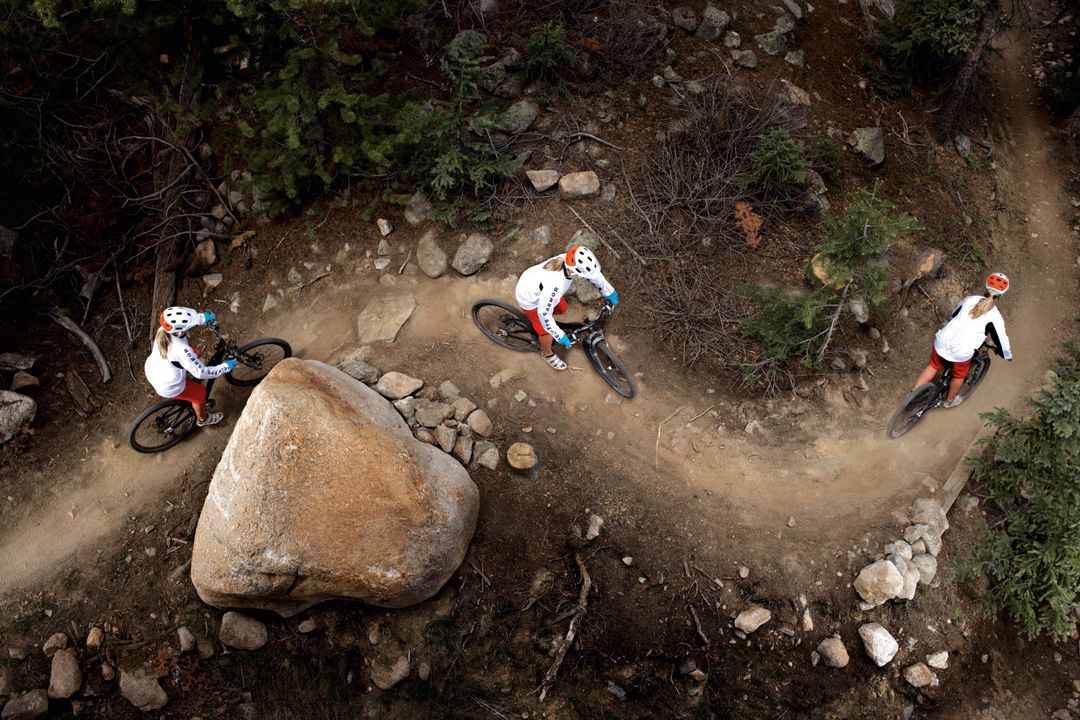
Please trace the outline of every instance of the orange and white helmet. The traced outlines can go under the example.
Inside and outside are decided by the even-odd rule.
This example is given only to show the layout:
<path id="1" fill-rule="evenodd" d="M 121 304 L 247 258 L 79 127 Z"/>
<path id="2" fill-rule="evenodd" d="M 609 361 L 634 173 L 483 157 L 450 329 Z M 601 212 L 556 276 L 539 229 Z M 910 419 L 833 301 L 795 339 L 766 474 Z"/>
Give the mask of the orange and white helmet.
<path id="1" fill-rule="evenodd" d="M 988 276 L 985 283 L 985 287 L 987 292 L 996 297 L 1000 297 L 1004 295 L 1009 288 L 1010 282 L 1006 274 L 994 272 Z"/>
<path id="2" fill-rule="evenodd" d="M 177 306 L 171 306 L 162 311 L 159 321 L 162 328 L 175 337 L 181 337 L 190 329 L 201 324 L 202 320 L 199 312 L 189 307 Z"/>
<path id="3" fill-rule="evenodd" d="M 598 278 L 601 272 L 600 264 L 594 253 L 587 247 L 582 245 L 578 245 L 568 248 L 565 257 L 565 264 L 570 273 L 588 279 Z"/>

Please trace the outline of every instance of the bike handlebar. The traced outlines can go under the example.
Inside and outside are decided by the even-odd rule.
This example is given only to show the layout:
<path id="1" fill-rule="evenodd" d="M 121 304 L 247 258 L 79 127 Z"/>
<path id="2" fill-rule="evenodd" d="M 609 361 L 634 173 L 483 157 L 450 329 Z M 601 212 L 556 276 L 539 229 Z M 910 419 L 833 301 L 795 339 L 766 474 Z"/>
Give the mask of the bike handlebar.
<path id="1" fill-rule="evenodd" d="M 588 332 L 603 318 L 613 313 L 615 306 L 605 300 L 595 317 L 588 320 L 579 327 L 566 334 L 570 339 L 571 346 L 577 343 L 579 336 Z"/>

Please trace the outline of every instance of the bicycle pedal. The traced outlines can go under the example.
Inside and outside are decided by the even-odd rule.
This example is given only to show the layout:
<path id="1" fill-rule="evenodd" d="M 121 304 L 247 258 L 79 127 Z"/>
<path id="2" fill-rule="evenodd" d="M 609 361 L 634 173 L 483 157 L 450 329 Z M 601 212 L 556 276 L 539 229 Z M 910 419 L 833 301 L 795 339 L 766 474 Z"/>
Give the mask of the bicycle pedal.
<path id="1" fill-rule="evenodd" d="M 214 408 L 216 403 L 214 399 L 210 399 L 208 398 L 205 403 L 205 407 L 208 409 L 212 409 Z"/>

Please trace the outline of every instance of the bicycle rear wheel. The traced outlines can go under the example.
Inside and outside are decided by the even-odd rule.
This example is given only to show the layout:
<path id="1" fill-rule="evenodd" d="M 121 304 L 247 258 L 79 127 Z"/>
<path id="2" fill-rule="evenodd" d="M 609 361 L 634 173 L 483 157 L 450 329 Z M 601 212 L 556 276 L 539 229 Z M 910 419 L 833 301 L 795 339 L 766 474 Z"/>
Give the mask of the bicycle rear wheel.
<path id="1" fill-rule="evenodd" d="M 940 389 L 936 383 L 927 383 L 918 387 L 905 398 L 891 419 L 887 429 L 888 436 L 893 439 L 898 438 L 915 426 L 926 412 L 933 406 L 938 397 Z"/>
<path id="2" fill-rule="evenodd" d="M 248 343 L 238 348 L 236 354 L 237 366 L 233 371 L 224 376 L 227 382 L 236 386 L 249 387 L 257 384 L 282 360 L 292 356 L 291 346 L 284 340 L 277 338 L 261 338 Z"/>
<path id="3" fill-rule="evenodd" d="M 540 350 L 538 338 L 527 317 L 518 309 L 506 303 L 492 299 L 482 299 L 473 304 L 471 311 L 473 320 L 482 332 L 490 339 L 505 348 L 520 352 Z"/>
<path id="4" fill-rule="evenodd" d="M 130 427 L 127 438 L 130 447 L 139 453 L 154 453 L 163 451 L 172 447 L 189 435 L 196 428 L 196 416 L 190 402 L 179 400 L 167 400 L 158 403 L 144 411 L 139 415 Z"/>
<path id="5" fill-rule="evenodd" d="M 632 398 L 636 391 L 636 385 L 632 375 L 625 367 L 605 340 L 599 340 L 594 343 L 585 345 L 586 354 L 594 368 L 617 393 L 626 398 Z"/>

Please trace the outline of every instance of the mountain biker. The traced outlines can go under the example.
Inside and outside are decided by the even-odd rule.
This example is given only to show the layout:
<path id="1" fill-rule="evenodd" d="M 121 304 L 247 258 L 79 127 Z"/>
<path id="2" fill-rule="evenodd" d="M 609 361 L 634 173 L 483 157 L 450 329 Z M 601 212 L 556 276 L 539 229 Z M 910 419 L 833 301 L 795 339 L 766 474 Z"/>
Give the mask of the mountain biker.
<path id="1" fill-rule="evenodd" d="M 212 322 L 217 316 L 213 313 L 197 311 L 189 307 L 173 306 L 165 309 L 161 314 L 152 349 L 144 364 L 145 376 L 158 394 L 165 398 L 185 400 L 191 403 L 195 412 L 198 426 L 203 427 L 219 423 L 223 418 L 223 412 L 206 413 L 206 387 L 192 379 L 188 374 L 199 380 L 219 377 L 233 370 L 237 363 L 233 358 L 210 368 L 201 362 L 195 349 L 191 347 L 185 335 L 191 328 Z"/>
<path id="2" fill-rule="evenodd" d="M 952 365 L 953 371 L 944 408 L 952 408 L 962 403 L 964 397 L 957 394 L 967 376 L 971 359 L 989 334 L 1006 360 L 1012 360 L 1012 352 L 1003 317 L 994 303 L 1009 290 L 1009 279 L 1003 273 L 992 273 L 986 278 L 984 296 L 966 296 L 953 311 L 951 321 L 938 331 L 935 336 L 930 362 L 916 381 L 915 388 L 931 381 L 937 373 L 944 370 L 947 362 Z"/>
<path id="3" fill-rule="evenodd" d="M 614 306 L 618 304 L 618 294 L 602 273 L 599 261 L 589 248 L 581 245 L 576 245 L 569 248 L 564 255 L 555 256 L 526 270 L 519 278 L 515 290 L 516 302 L 528 317 L 539 337 L 542 356 L 553 369 L 560 371 L 567 369 L 566 363 L 553 353 L 553 346 L 556 342 L 567 349 L 571 347 L 570 339 L 554 320 L 553 315 L 560 315 L 568 309 L 564 295 L 570 287 L 574 277 L 584 278 L 598 288 L 604 298 Z"/>

